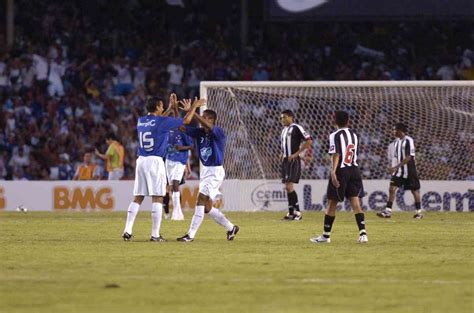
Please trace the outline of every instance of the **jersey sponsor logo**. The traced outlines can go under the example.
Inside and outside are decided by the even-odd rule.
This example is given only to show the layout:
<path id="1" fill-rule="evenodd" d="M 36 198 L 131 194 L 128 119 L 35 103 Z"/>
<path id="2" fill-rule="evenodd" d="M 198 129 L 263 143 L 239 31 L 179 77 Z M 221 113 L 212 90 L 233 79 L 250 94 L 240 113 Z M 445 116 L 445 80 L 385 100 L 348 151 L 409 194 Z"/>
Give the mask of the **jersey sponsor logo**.
<path id="1" fill-rule="evenodd" d="M 146 127 L 152 127 L 156 125 L 156 121 L 154 120 L 150 120 L 152 121 L 143 122 L 139 121 L 137 125 L 137 126 Z"/>
<path id="2" fill-rule="evenodd" d="M 5 209 L 6 205 L 6 200 L 4 196 L 4 191 L 3 187 L 0 187 L 0 209 Z"/>
<path id="3" fill-rule="evenodd" d="M 203 160 L 206 161 L 207 161 L 212 154 L 212 148 L 208 147 L 204 147 L 200 149 L 200 153 Z"/>
<path id="4" fill-rule="evenodd" d="M 115 201 L 110 187 L 105 187 L 97 189 L 89 187 L 83 188 L 75 187 L 77 188 L 59 187 L 55 187 L 53 193 L 54 205 L 54 209 L 112 209 Z"/>
<path id="5" fill-rule="evenodd" d="M 298 1 L 292 0 L 277 0 L 278 5 L 283 9 L 289 12 L 294 13 L 298 13 L 310 10 L 319 7 L 329 1 L 327 0 L 296 0 Z"/>

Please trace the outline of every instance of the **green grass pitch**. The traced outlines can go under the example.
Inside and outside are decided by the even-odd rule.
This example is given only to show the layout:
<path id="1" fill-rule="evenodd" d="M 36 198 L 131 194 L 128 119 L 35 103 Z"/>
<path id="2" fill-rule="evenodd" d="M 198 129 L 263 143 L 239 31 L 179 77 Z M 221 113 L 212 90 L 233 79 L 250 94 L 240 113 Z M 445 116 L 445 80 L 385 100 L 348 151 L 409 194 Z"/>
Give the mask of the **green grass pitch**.
<path id="1" fill-rule="evenodd" d="M 207 312 L 444 312 L 473 312 L 474 247 L 474 213 L 427 213 L 424 220 L 412 220 L 412 213 L 395 213 L 392 219 L 378 219 L 373 212 L 366 213 L 369 244 L 356 244 L 358 231 L 352 213 L 341 212 L 336 216 L 330 245 L 315 245 L 308 241 L 310 237 L 321 232 L 323 212 L 304 212 L 304 220 L 300 222 L 284 222 L 280 220 L 284 213 L 227 213 L 228 217 L 242 228 L 234 242 L 226 242 L 225 231 L 207 217 L 193 243 L 179 243 L 174 240 L 188 229 L 192 212 L 186 212 L 186 222 L 163 220 L 162 233 L 169 241 L 165 243 L 148 242 L 151 225 L 150 212 L 141 211 L 136 221 L 133 242 L 125 242 L 120 238 L 127 212 L 105 213 L 0 212 L 0 312 Z"/>

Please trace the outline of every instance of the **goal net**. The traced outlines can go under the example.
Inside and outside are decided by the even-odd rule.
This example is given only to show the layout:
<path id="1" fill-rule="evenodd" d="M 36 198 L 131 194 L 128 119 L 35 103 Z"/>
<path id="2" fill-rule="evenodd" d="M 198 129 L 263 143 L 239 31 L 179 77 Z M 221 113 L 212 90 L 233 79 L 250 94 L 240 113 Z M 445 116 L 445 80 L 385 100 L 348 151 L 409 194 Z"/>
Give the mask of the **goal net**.
<path id="1" fill-rule="evenodd" d="M 280 165 L 280 135 L 282 128 L 279 122 L 280 113 L 287 108 L 293 110 L 297 120 L 313 138 L 313 147 L 305 157 L 302 179 L 327 179 L 329 173 L 328 136 L 334 129 L 331 116 L 335 110 L 347 110 L 351 117 L 351 127 L 359 134 L 361 145 L 359 155 L 359 162 L 364 179 L 382 179 L 390 177 L 386 170 L 388 165 L 387 148 L 393 139 L 392 128 L 395 123 L 403 122 L 409 126 L 408 135 L 414 138 L 416 149 L 416 161 L 420 178 L 424 180 L 465 180 L 474 178 L 472 157 L 474 153 L 474 82 L 425 82 L 201 82 L 201 97 L 207 98 L 207 106 L 218 113 L 218 124 L 225 130 L 227 137 L 225 165 L 227 179 L 279 179 Z"/>

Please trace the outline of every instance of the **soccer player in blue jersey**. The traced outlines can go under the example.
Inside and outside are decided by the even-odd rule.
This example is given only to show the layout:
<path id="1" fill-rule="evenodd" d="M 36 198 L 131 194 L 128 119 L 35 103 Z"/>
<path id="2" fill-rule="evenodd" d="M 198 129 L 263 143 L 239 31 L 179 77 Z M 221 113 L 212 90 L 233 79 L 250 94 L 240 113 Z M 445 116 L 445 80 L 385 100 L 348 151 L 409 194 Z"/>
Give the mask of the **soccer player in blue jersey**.
<path id="1" fill-rule="evenodd" d="M 211 217 L 219 224 L 226 228 L 227 232 L 227 240 L 233 240 L 238 232 L 240 227 L 231 223 L 222 212 L 213 207 L 213 202 L 222 196 L 219 189 L 225 177 L 225 173 L 223 165 L 224 161 L 224 154 L 226 137 L 222 128 L 215 125 L 217 118 L 216 112 L 212 110 L 205 110 L 202 116 L 193 112 L 194 118 L 203 126 L 199 128 L 185 126 L 185 132 L 196 140 L 197 149 L 201 163 L 200 176 L 199 193 L 197 203 L 190 227 L 188 231 L 184 236 L 177 238 L 178 241 L 187 242 L 193 241 L 206 213 Z M 185 108 L 189 107 L 191 100 L 183 100 L 182 102 Z"/>
<path id="2" fill-rule="evenodd" d="M 173 211 L 171 216 L 171 220 L 184 220 L 184 216 L 181 207 L 179 186 L 183 178 L 187 166 L 189 155 L 189 150 L 193 148 L 193 143 L 192 139 L 178 128 L 170 129 L 169 135 L 166 159 L 165 163 L 167 178 L 171 188 L 172 194 Z"/>
<path id="3" fill-rule="evenodd" d="M 163 197 L 166 191 L 166 176 L 163 158 L 165 156 L 168 137 L 168 132 L 172 129 L 191 122 L 193 118 L 194 113 L 198 107 L 204 105 L 205 100 L 196 100 L 193 105 L 184 118 L 178 118 L 162 116 L 163 110 L 163 102 L 153 96 L 147 99 L 146 107 L 148 114 L 139 118 L 137 125 L 137 131 L 139 140 L 138 155 L 136 165 L 136 169 L 134 189 L 134 199 L 129 206 L 128 211 L 126 224 L 124 232 L 122 236 L 125 241 L 131 240 L 134 221 L 145 196 L 152 196 L 152 232 L 150 241 L 162 242 L 166 240 L 160 234 Z M 177 106 L 177 101 L 171 101 L 171 105 Z"/>

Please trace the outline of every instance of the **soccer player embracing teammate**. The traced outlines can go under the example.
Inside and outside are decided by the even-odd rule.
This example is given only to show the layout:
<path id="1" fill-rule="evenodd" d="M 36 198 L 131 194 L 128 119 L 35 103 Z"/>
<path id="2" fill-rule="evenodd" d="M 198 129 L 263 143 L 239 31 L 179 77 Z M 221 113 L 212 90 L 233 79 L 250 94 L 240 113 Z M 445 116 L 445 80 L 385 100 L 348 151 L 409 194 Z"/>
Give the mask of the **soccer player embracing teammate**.
<path id="1" fill-rule="evenodd" d="M 240 227 L 233 224 L 227 219 L 223 213 L 213 206 L 214 202 L 219 199 L 222 195 L 219 189 L 225 177 L 225 171 L 223 166 L 225 145 L 226 137 L 223 130 L 219 126 L 215 125 L 217 118 L 217 113 L 212 110 L 205 110 L 201 116 L 195 112 L 197 106 L 201 106 L 198 99 L 191 105 L 191 99 L 181 101 L 186 110 L 191 106 L 191 109 L 187 112 L 193 114 L 195 119 L 200 123 L 202 127 L 193 127 L 187 126 L 183 129 L 185 133 L 195 139 L 200 160 L 202 164 L 200 171 L 199 195 L 190 227 L 187 233 L 181 237 L 177 238 L 178 241 L 185 242 L 189 242 L 193 241 L 206 213 L 227 230 L 227 240 L 233 240 L 238 232 Z"/>
<path id="2" fill-rule="evenodd" d="M 171 129 L 191 122 L 195 111 L 200 105 L 204 105 L 205 100 L 198 100 L 188 112 L 184 118 L 178 118 L 162 116 L 164 110 L 162 101 L 154 97 L 149 97 L 146 103 L 146 107 L 148 114 L 139 118 L 137 124 L 137 132 L 139 140 L 138 155 L 136 166 L 134 189 L 134 199 L 130 204 L 128 209 L 126 225 L 122 237 L 126 241 L 131 240 L 134 221 L 145 196 L 152 196 L 152 231 L 150 241 L 160 242 L 167 241 L 160 235 L 160 230 L 163 207 L 162 206 L 167 184 L 165 166 L 163 161 L 166 151 L 168 133 Z M 170 106 L 178 106 L 177 101 L 170 101 Z"/>

